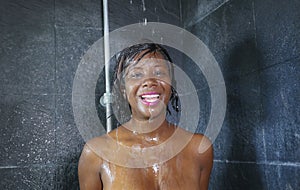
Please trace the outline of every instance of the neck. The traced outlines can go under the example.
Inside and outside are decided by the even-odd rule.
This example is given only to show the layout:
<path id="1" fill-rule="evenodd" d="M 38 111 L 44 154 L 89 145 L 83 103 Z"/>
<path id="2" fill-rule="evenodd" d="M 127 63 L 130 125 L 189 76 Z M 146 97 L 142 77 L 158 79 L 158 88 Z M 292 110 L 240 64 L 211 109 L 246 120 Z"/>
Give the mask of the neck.
<path id="1" fill-rule="evenodd" d="M 123 125 L 128 129 L 130 130 L 134 133 L 141 134 L 150 134 L 153 132 L 154 132 L 160 128 L 161 128 L 168 125 L 167 121 L 166 120 L 165 114 L 160 114 L 160 115 L 154 118 L 143 119 L 139 119 L 139 118 L 133 116 L 130 120 L 130 121 Z"/>
<path id="2" fill-rule="evenodd" d="M 144 145 L 149 144 L 158 144 L 164 141 L 170 137 L 173 133 L 175 129 L 173 125 L 169 124 L 165 119 L 161 122 L 154 125 L 152 122 L 143 122 L 136 120 L 132 119 L 126 124 L 131 127 L 126 128 L 132 131 L 130 131 L 132 138 L 136 139 L 139 141 L 135 141 Z"/>

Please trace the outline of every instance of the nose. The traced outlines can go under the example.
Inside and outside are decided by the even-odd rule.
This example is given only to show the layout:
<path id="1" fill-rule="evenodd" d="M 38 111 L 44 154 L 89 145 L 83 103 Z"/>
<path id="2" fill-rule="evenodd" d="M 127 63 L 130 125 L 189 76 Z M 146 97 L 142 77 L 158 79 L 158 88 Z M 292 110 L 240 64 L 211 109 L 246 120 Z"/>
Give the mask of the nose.
<path id="1" fill-rule="evenodd" d="M 157 79 L 153 78 L 147 78 L 143 81 L 142 86 L 143 87 L 145 87 L 150 88 L 154 86 L 157 86 L 158 84 Z"/>

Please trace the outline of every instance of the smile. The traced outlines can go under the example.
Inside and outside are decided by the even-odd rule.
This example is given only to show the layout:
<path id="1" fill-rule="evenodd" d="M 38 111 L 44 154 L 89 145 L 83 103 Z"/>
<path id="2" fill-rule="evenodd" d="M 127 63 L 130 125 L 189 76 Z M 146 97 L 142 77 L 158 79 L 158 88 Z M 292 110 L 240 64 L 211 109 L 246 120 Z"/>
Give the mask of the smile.
<path id="1" fill-rule="evenodd" d="M 157 104 L 159 101 L 160 95 L 156 93 L 146 93 L 148 94 L 144 94 L 140 96 L 143 104 L 150 106 L 153 105 Z"/>

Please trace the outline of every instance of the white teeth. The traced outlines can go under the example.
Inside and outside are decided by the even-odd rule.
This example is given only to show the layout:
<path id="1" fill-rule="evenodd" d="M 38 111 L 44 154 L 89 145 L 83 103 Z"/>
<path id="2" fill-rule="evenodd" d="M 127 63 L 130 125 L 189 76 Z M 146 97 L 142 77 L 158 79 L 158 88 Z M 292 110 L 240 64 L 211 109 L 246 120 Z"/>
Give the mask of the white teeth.
<path id="1" fill-rule="evenodd" d="M 146 99 L 145 98 L 146 102 L 152 103 L 157 101 L 157 99 Z"/>
<path id="2" fill-rule="evenodd" d="M 145 101 L 151 103 L 156 102 L 159 98 L 159 94 L 151 94 L 147 95 L 142 95 L 141 98 Z"/>
<path id="3" fill-rule="evenodd" d="M 159 94 L 153 94 L 149 95 L 143 95 L 141 96 L 144 100 L 145 99 L 148 98 L 146 99 L 155 98 L 159 98 Z"/>

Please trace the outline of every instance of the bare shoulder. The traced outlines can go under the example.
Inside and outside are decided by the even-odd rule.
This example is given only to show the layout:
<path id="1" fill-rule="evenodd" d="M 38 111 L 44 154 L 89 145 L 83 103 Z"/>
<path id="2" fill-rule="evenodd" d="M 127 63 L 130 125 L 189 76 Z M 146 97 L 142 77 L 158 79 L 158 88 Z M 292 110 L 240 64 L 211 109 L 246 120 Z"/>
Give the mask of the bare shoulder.
<path id="1" fill-rule="evenodd" d="M 193 152 L 194 153 L 199 156 L 206 154 L 212 154 L 213 150 L 213 146 L 209 138 L 202 134 L 195 134 L 188 131 L 184 129 L 178 127 L 177 129 L 181 132 L 179 132 L 182 137 L 185 136 L 187 136 L 190 141 L 187 146 L 188 150 Z"/>
<path id="2" fill-rule="evenodd" d="M 194 134 L 192 139 L 192 143 L 198 145 L 197 150 L 199 154 L 202 154 L 206 152 L 206 151 L 210 151 L 213 147 L 213 146 L 210 140 L 205 135 L 201 134 Z"/>
<path id="3" fill-rule="evenodd" d="M 83 148 L 79 162 L 89 162 L 91 164 L 95 163 L 99 164 L 99 160 L 100 162 L 102 160 L 98 153 L 96 152 L 99 152 L 99 148 L 101 148 L 100 144 L 101 145 L 102 143 L 100 142 L 104 141 L 103 137 L 101 136 L 102 137 L 97 137 L 92 139 L 87 142 L 86 143 Z"/>
<path id="4" fill-rule="evenodd" d="M 189 144 L 190 151 L 193 152 L 194 158 L 196 159 L 201 172 L 200 183 L 200 189 L 208 189 L 209 179 L 210 175 L 213 165 L 213 146 L 211 141 L 205 135 L 201 134 L 194 134 Z"/>
<path id="5" fill-rule="evenodd" d="M 98 149 L 97 143 L 101 142 L 102 138 L 103 137 L 98 137 L 93 139 L 92 139 L 87 142 L 84 147 L 81 154 L 78 166 L 78 175 L 79 179 L 80 189 L 85 190 L 103 189 L 102 188 L 102 183 L 100 179 L 99 181 L 99 175 L 103 161 L 102 157 L 97 153 L 97 147 Z"/>
<path id="6" fill-rule="evenodd" d="M 206 169 L 210 171 L 213 163 L 213 146 L 211 142 L 205 135 L 201 134 L 194 134 L 190 143 L 193 152 L 200 164 L 202 169 Z"/>
<path id="7" fill-rule="evenodd" d="M 119 145 L 112 135 L 104 134 L 106 135 L 99 136 L 87 141 L 83 149 L 81 157 L 93 159 L 104 160 L 102 159 L 113 157 L 112 152 L 111 150 L 115 150 L 117 149 Z"/>

